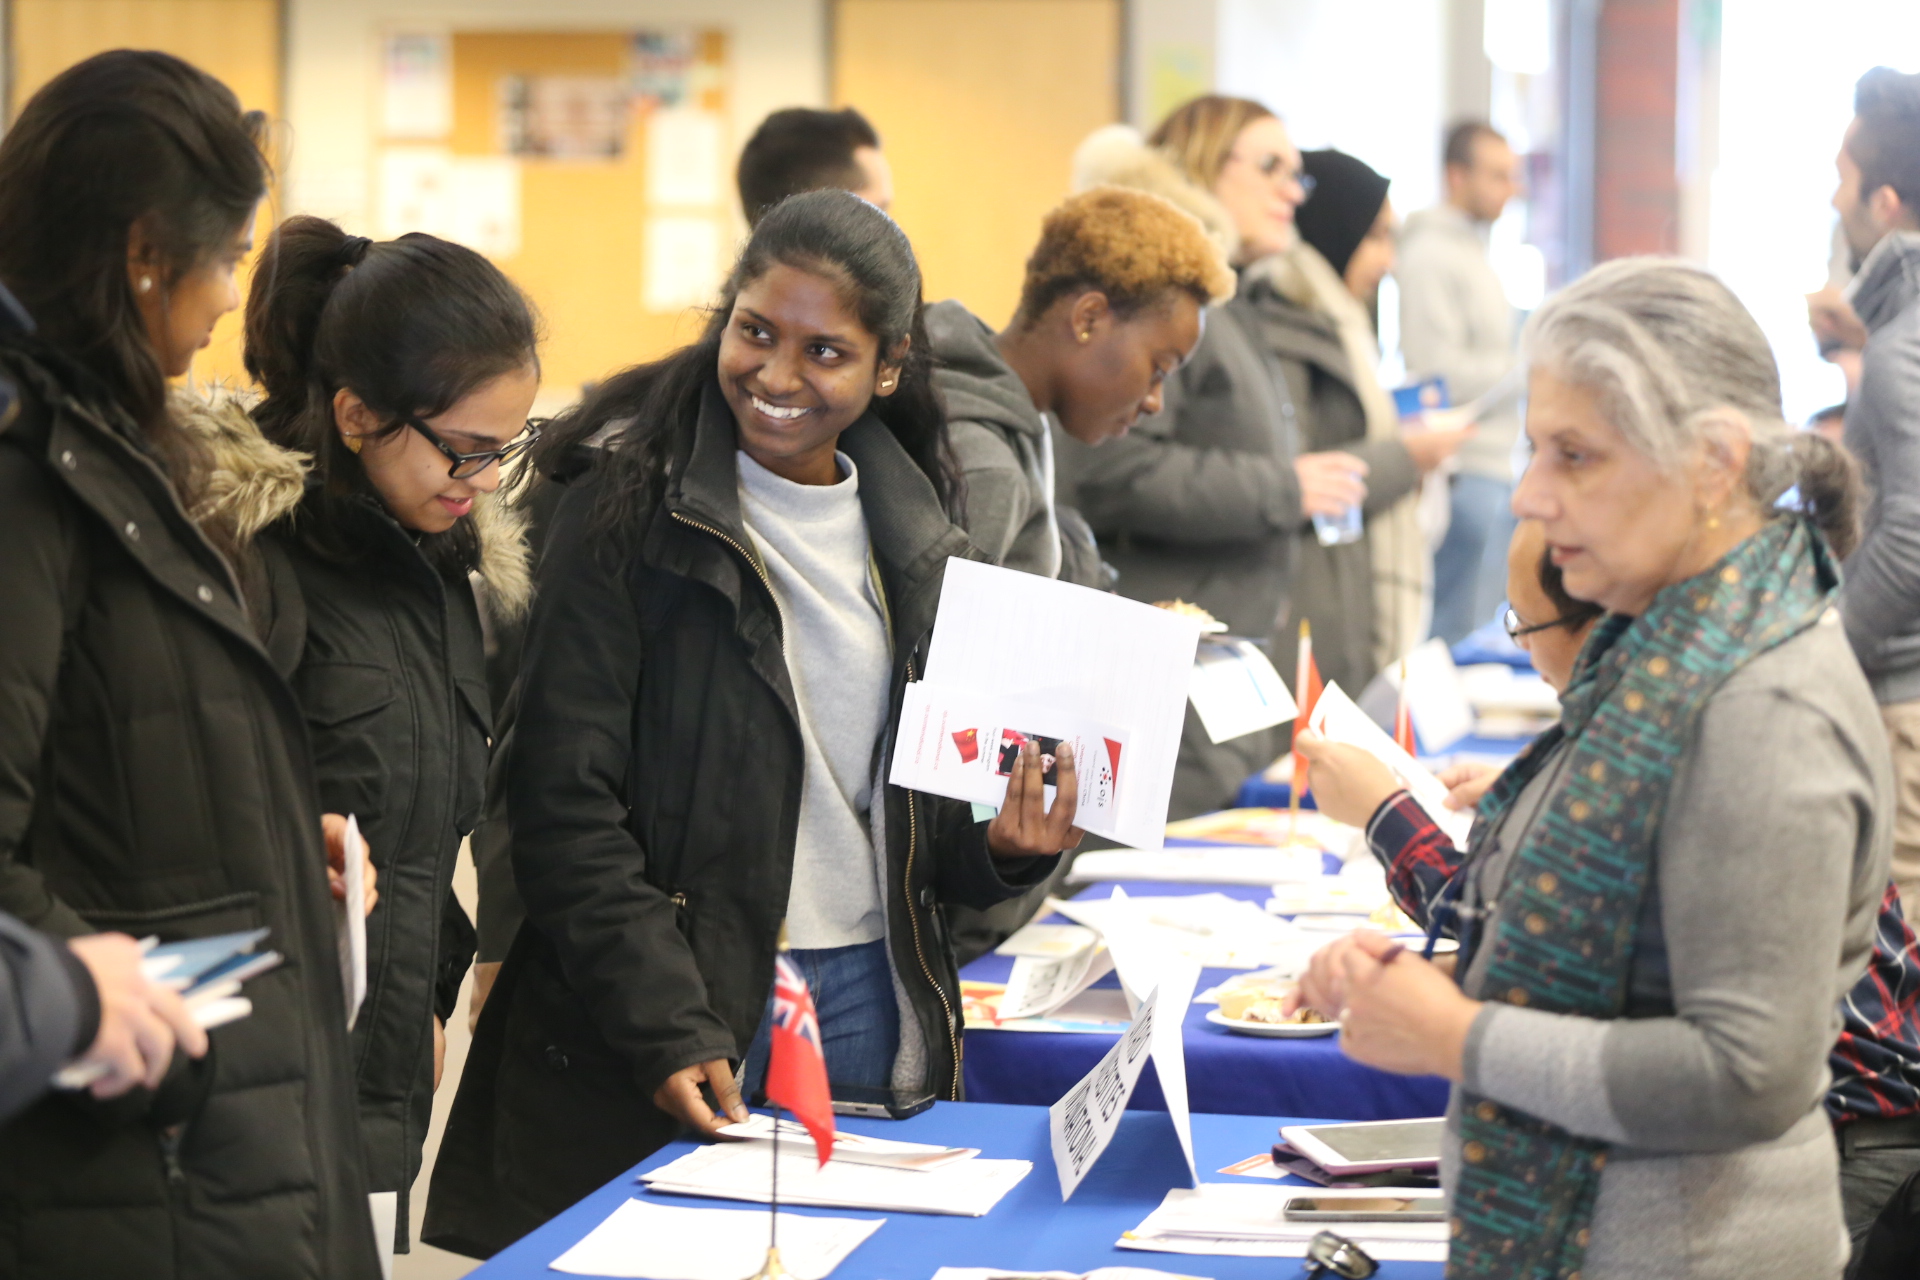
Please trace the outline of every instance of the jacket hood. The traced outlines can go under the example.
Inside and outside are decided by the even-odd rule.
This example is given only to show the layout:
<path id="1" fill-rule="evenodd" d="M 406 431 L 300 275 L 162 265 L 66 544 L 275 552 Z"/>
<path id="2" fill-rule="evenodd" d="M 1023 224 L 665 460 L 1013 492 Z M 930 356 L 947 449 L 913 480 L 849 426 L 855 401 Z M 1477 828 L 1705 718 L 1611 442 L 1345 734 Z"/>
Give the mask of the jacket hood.
<path id="1" fill-rule="evenodd" d="M 170 413 L 183 430 L 199 438 L 208 450 L 212 464 L 204 495 L 191 514 L 197 524 L 226 528 L 236 545 L 246 545 L 272 524 L 291 514 L 302 501 L 309 473 L 310 455 L 268 442 L 249 413 L 251 397 L 224 392 L 207 397 L 177 388 L 169 396 Z M 479 547 L 478 573 L 486 581 L 490 605 L 505 619 L 523 615 L 533 593 L 525 516 L 497 494 L 477 495 L 472 514 Z"/>
<path id="2" fill-rule="evenodd" d="M 1230 215 L 1215 196 L 1188 179 L 1184 172 L 1161 152 L 1150 146 L 1136 129 L 1126 125 L 1109 125 L 1093 132 L 1077 148 L 1073 162 L 1073 190 L 1078 192 L 1105 185 L 1141 190 L 1161 196 L 1198 218 L 1231 263 L 1239 251 L 1239 236 Z"/>
<path id="3" fill-rule="evenodd" d="M 998 351 L 993 331 L 957 301 L 949 300 L 925 308 L 924 321 L 934 362 L 933 384 L 944 405 L 949 421 L 977 421 L 1037 438 L 1047 436 L 1048 426 L 1022 381 Z"/>
<path id="4" fill-rule="evenodd" d="M 1920 296 L 1920 232 L 1896 231 L 1884 236 L 1869 254 L 1848 290 L 1849 299 L 1865 327 L 1871 332 L 1889 323 Z"/>

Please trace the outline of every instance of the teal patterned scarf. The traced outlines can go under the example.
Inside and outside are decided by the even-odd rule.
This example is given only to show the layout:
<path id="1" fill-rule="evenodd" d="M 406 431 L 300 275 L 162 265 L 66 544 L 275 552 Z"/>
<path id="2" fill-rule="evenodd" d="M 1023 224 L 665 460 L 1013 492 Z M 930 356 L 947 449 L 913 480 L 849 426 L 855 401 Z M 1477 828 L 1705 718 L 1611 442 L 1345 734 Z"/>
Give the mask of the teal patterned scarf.
<path id="1" fill-rule="evenodd" d="M 1707 571 L 1662 591 L 1642 617 L 1608 616 L 1585 645 L 1562 702 L 1562 719 L 1512 765 L 1479 805 L 1483 841 L 1558 746 L 1568 753 L 1559 781 L 1513 854 L 1485 972 L 1484 997 L 1546 1011 L 1608 1020 L 1623 1015 L 1638 920 L 1671 779 L 1699 714 L 1718 687 L 1748 661 L 1813 625 L 1827 607 L 1838 578 L 1823 540 L 1804 519 L 1776 518 Z M 1570 1280 L 1582 1267 L 1607 1146 L 1464 1090 L 1459 1101 L 1463 1161 L 1454 1192 L 1449 1279 Z"/>

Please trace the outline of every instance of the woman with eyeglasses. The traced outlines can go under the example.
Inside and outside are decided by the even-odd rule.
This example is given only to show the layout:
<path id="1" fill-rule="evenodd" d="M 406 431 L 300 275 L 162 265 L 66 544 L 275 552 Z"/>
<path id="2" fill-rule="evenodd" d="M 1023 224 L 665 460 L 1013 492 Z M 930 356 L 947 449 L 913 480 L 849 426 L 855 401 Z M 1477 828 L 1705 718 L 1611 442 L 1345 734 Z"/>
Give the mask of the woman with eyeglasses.
<path id="1" fill-rule="evenodd" d="M 1164 410 L 1142 420 L 1125 436 L 1093 450 L 1056 432 L 1060 501 L 1077 506 L 1099 537 L 1101 553 L 1119 572 L 1117 590 L 1147 603 L 1177 598 L 1201 605 L 1236 634 L 1264 640 L 1286 613 L 1295 570 L 1295 539 L 1313 517 L 1336 517 L 1367 500 L 1370 462 L 1351 450 L 1308 451 L 1310 401 L 1266 351 L 1254 317 L 1237 299 L 1210 309 L 1201 339 L 1190 359 L 1164 381 Z M 1075 158 L 1075 187 L 1123 186 L 1158 193 L 1201 219 L 1241 274 L 1294 245 L 1296 211 L 1310 193 L 1286 127 L 1268 108 L 1249 100 L 1208 95 L 1177 108 L 1147 140 L 1125 125 L 1102 129 L 1084 141 Z M 1265 730 L 1216 745 L 1189 711 L 1176 772 L 1169 817 L 1184 817 L 1229 805 L 1246 776 L 1268 765 L 1279 746 Z"/>
<path id="2" fill-rule="evenodd" d="M 314 748 L 321 800 L 329 824 L 355 817 L 379 872 L 380 900 L 369 920 L 367 990 L 352 1031 L 370 1189 L 397 1193 L 396 1251 L 408 1248 L 407 1193 L 418 1171 L 444 1051 L 444 1025 L 473 952 L 472 927 L 451 893 L 456 856 L 481 807 L 491 724 L 480 609 L 470 574 L 483 580 L 489 607 L 516 612 L 529 595 L 522 526 L 493 495 L 505 464 L 538 438 L 527 418 L 539 385 L 536 320 L 525 297 L 497 268 L 473 250 L 421 233 L 375 244 L 319 218 L 302 216 L 280 225 L 261 256 L 246 313 L 245 365 L 266 391 L 252 414 L 269 441 L 312 458 L 303 491 L 284 495 L 292 509 L 258 540 L 251 572 L 266 580 L 255 622 L 302 703 Z"/>

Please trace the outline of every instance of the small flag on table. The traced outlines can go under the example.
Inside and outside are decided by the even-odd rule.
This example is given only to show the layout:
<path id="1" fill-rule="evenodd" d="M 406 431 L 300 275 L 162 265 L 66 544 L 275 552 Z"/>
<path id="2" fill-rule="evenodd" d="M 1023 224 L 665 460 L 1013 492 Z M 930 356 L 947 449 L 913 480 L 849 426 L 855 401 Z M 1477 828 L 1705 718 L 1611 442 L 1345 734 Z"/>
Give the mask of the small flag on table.
<path id="1" fill-rule="evenodd" d="M 817 1015 L 807 984 L 786 955 L 777 955 L 769 1064 L 764 1089 L 770 1101 L 788 1110 L 804 1125 L 815 1142 L 820 1166 L 829 1160 L 835 1136 L 834 1116 Z"/>
<path id="2" fill-rule="evenodd" d="M 1297 742 L 1298 735 L 1307 725 L 1322 690 L 1323 684 L 1313 656 L 1310 627 L 1307 619 L 1302 619 L 1299 630 L 1296 670 L 1295 698 L 1298 708 L 1291 737 Z M 1297 820 L 1308 771 L 1307 760 L 1295 749 L 1291 755 L 1289 845 L 1297 839 Z"/>

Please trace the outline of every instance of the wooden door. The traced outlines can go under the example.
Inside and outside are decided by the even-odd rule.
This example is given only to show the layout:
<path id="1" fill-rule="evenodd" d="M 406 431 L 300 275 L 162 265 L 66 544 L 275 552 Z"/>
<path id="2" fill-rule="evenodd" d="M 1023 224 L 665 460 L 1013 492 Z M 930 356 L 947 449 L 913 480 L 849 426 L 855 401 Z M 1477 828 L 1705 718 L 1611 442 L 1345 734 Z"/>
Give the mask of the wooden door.
<path id="1" fill-rule="evenodd" d="M 1036 240 L 1043 215 L 1069 193 L 1072 153 L 1090 131 L 1120 119 L 1121 0 L 836 0 L 832 89 L 836 105 L 853 105 L 875 124 L 895 175 L 894 215 L 913 241 L 922 266 L 929 301 L 957 297 L 990 325 L 1004 327 L 1017 302 L 1024 263 Z"/>

